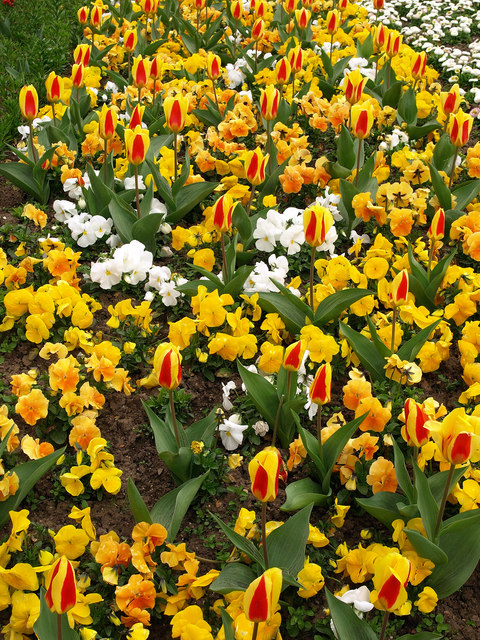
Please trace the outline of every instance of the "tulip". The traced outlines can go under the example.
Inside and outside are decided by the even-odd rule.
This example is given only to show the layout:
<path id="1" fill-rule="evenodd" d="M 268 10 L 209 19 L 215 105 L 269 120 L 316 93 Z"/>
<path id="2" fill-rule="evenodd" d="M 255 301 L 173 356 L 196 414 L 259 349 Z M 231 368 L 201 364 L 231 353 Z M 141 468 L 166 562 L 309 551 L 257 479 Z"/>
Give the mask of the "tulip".
<path id="1" fill-rule="evenodd" d="M 427 59 L 427 54 L 423 51 L 416 54 L 414 60 L 412 67 L 412 75 L 416 81 L 421 78 L 425 75 Z"/>
<path id="2" fill-rule="evenodd" d="M 391 58 L 395 57 L 399 53 L 399 49 L 403 39 L 403 36 L 396 31 L 393 30 L 388 33 L 388 37 L 386 45 L 386 52 L 388 57 Z"/>
<path id="3" fill-rule="evenodd" d="M 303 222 L 305 234 L 305 241 L 311 246 L 315 248 L 320 246 L 325 242 L 325 238 L 327 233 L 333 224 L 333 218 L 331 212 L 326 208 L 320 205 L 314 205 L 305 209 L 303 216 Z"/>
<path id="4" fill-rule="evenodd" d="M 247 619 L 256 623 L 268 621 L 273 615 L 277 607 L 282 587 L 282 570 L 276 566 L 267 570 L 258 578 L 251 583 L 246 590 L 244 595 L 243 604 L 245 615 Z"/>
<path id="5" fill-rule="evenodd" d="M 375 9 L 376 10 L 378 11 L 382 9 L 384 5 L 385 0 L 373 0 L 373 5 Z"/>
<path id="6" fill-rule="evenodd" d="M 260 103 L 261 112 L 262 118 L 268 122 L 274 120 L 277 116 L 280 99 L 280 92 L 270 83 L 266 88 L 261 90 Z"/>
<path id="7" fill-rule="evenodd" d="M 367 78 L 361 74 L 361 73 L 357 68 L 346 75 L 344 83 L 345 98 L 351 105 L 355 104 L 360 101 L 362 94 L 364 88 L 367 81 Z"/>
<path id="8" fill-rule="evenodd" d="M 154 369 L 159 372 L 158 376 L 159 384 L 161 387 L 170 391 L 178 387 L 182 379 L 181 362 L 182 358 L 179 351 L 176 346 L 170 343 L 164 343 L 159 346 L 154 357 Z"/>
<path id="9" fill-rule="evenodd" d="M 269 157 L 268 155 L 264 156 L 258 147 L 253 151 L 247 152 L 245 156 L 245 168 L 246 178 L 253 186 L 257 186 L 263 183 L 265 179 L 265 170 Z"/>
<path id="10" fill-rule="evenodd" d="M 46 589 L 45 600 L 47 605 L 52 612 L 60 615 L 69 611 L 75 606 L 77 598 L 76 582 L 73 567 L 66 556 L 61 556 L 52 566 L 46 578 Z"/>
<path id="11" fill-rule="evenodd" d="M 354 104 L 351 109 L 351 126 L 353 135 L 357 138 L 361 140 L 369 136 L 374 120 L 373 107 L 368 101 L 361 104 Z"/>
<path id="12" fill-rule="evenodd" d="M 253 23 L 252 28 L 251 36 L 253 40 L 257 41 L 263 37 L 265 30 L 265 25 L 264 21 L 260 18 L 257 18 L 255 22 Z"/>
<path id="13" fill-rule="evenodd" d="M 135 57 L 133 61 L 132 74 L 132 83 L 138 90 L 138 103 L 140 101 L 141 88 L 145 87 L 148 81 L 150 74 L 150 61 L 147 59 L 140 56 Z"/>
<path id="14" fill-rule="evenodd" d="M 310 399 L 313 404 L 322 405 L 328 403 L 331 398 L 331 391 L 332 371 L 330 363 L 325 363 L 318 368 L 313 381 L 309 389 L 309 395 Z"/>
<path id="15" fill-rule="evenodd" d="M 290 77 L 291 71 L 291 66 L 288 58 L 284 57 L 278 61 L 275 67 L 276 79 L 276 83 L 282 86 L 288 83 Z"/>
<path id="16" fill-rule="evenodd" d="M 338 0 L 338 9 L 341 11 L 345 11 L 347 8 L 349 4 L 349 0 Z"/>
<path id="17" fill-rule="evenodd" d="M 393 306 L 397 308 L 406 304 L 408 299 L 409 287 L 409 279 L 408 272 L 404 269 L 397 274 L 394 279 L 391 285 L 390 295 L 390 299 Z"/>
<path id="18" fill-rule="evenodd" d="M 450 118 L 450 137 L 452 144 L 459 148 L 465 145 L 468 141 L 473 123 L 473 118 L 460 109 Z"/>
<path id="19" fill-rule="evenodd" d="M 231 229 L 233 212 L 239 202 L 234 203 L 232 197 L 226 193 L 218 199 L 213 206 L 213 210 L 214 214 L 213 219 L 213 225 L 219 232 L 223 233 Z"/>
<path id="20" fill-rule="evenodd" d="M 117 114 L 114 108 L 108 108 L 106 104 L 103 104 L 102 109 L 99 115 L 99 135 L 102 139 L 107 140 L 112 139 L 115 133 L 117 122 Z"/>
<path id="21" fill-rule="evenodd" d="M 78 10 L 77 14 L 78 20 L 81 25 L 83 25 L 87 24 L 89 16 L 89 9 L 87 6 L 83 6 Z"/>
<path id="22" fill-rule="evenodd" d="M 300 367 L 302 362 L 305 349 L 301 340 L 298 341 L 288 346 L 285 350 L 283 361 L 283 367 L 289 372 L 293 372 L 297 371 Z"/>
<path id="23" fill-rule="evenodd" d="M 294 74 L 298 73 L 302 69 L 303 63 L 303 51 L 300 45 L 297 45 L 295 48 L 291 49 L 288 55 L 288 59 L 290 63 L 292 72 Z"/>
<path id="24" fill-rule="evenodd" d="M 443 111 L 447 117 L 447 121 L 449 115 L 456 112 L 459 108 L 462 99 L 459 92 L 459 85 L 455 83 L 448 92 L 442 92 L 440 95 L 440 99 Z"/>
<path id="25" fill-rule="evenodd" d="M 303 8 L 299 10 L 295 10 L 295 17 L 297 24 L 298 28 L 302 30 L 306 29 L 309 23 L 311 15 L 310 11 Z"/>
<path id="26" fill-rule="evenodd" d="M 57 75 L 52 71 L 47 78 L 45 82 L 46 92 L 47 101 L 51 103 L 55 103 L 60 100 L 63 92 L 63 87 L 64 85 L 62 76 Z"/>
<path id="27" fill-rule="evenodd" d="M 128 128 L 133 130 L 137 127 L 142 125 L 143 114 L 146 106 L 142 106 L 138 103 L 134 108 L 132 112 L 130 121 L 128 125 Z"/>
<path id="28" fill-rule="evenodd" d="M 231 13 L 234 20 L 238 21 L 242 18 L 243 12 L 243 4 L 240 0 L 236 0 L 232 3 L 231 8 Z"/>
<path id="29" fill-rule="evenodd" d="M 480 459 L 480 438 L 479 419 L 474 416 L 467 415 L 464 408 L 458 408 L 453 410 L 443 419 L 442 423 L 430 422 L 430 432 L 435 442 L 439 448 L 444 458 L 453 465 L 459 465 L 464 464 L 469 461 L 477 463 Z"/>
<path id="30" fill-rule="evenodd" d="M 167 96 L 164 101 L 163 105 L 166 121 L 166 125 L 169 130 L 176 134 L 182 131 L 184 127 L 189 105 L 188 97 L 178 94 L 175 96 Z"/>
<path id="31" fill-rule="evenodd" d="M 137 29 L 127 29 L 124 34 L 124 39 L 123 44 L 125 49 L 128 53 L 132 53 L 135 49 L 137 45 L 138 41 Z"/>
<path id="32" fill-rule="evenodd" d="M 297 4 L 297 0 L 284 0 L 283 5 L 284 10 L 287 14 L 291 14 L 296 10 Z"/>
<path id="33" fill-rule="evenodd" d="M 378 51 L 383 48 L 387 39 L 388 35 L 388 28 L 381 24 L 376 27 L 374 37 L 374 43 Z"/>
<path id="34" fill-rule="evenodd" d="M 91 48 L 88 44 L 79 44 L 75 49 L 73 55 L 75 64 L 82 64 L 86 67 L 88 66 L 90 58 Z"/>
<path id="35" fill-rule="evenodd" d="M 102 22 L 103 10 L 102 6 L 97 5 L 93 5 L 90 14 L 90 24 L 92 28 L 96 29 L 100 27 Z"/>
<path id="36" fill-rule="evenodd" d="M 148 15 L 149 14 L 153 14 L 157 12 L 159 3 L 159 0 L 141 0 L 140 4 L 144 13 Z"/>
<path id="37" fill-rule="evenodd" d="M 252 0 L 251 5 L 252 12 L 256 18 L 262 18 L 265 16 L 267 8 L 267 4 L 264 0 L 260 0 L 259 2 Z"/>
<path id="38" fill-rule="evenodd" d="M 433 218 L 427 234 L 429 238 L 436 241 L 440 240 L 444 237 L 445 231 L 445 213 L 443 208 L 439 208 L 436 212 Z"/>
<path id="39" fill-rule="evenodd" d="M 429 429 L 425 425 L 429 418 L 423 409 L 423 407 L 416 402 L 412 398 L 408 398 L 405 403 L 404 408 L 405 424 L 401 431 L 402 436 L 409 446 L 420 447 L 424 445 L 428 442 L 430 433 Z"/>
<path id="40" fill-rule="evenodd" d="M 22 115 L 26 120 L 31 122 L 37 117 L 38 111 L 38 95 L 36 89 L 32 84 L 27 86 L 23 86 L 20 91 L 19 98 L 19 104 Z"/>
<path id="41" fill-rule="evenodd" d="M 339 12 L 335 9 L 327 12 L 326 23 L 326 32 L 332 36 L 337 32 L 341 22 L 341 16 Z"/>
<path id="42" fill-rule="evenodd" d="M 130 164 L 137 166 L 144 162 L 150 143 L 150 141 L 148 129 L 143 129 L 138 125 L 134 130 L 126 128 L 124 132 L 127 159 Z"/>
<path id="43" fill-rule="evenodd" d="M 216 90 L 215 84 L 214 80 L 221 76 L 222 72 L 221 67 L 221 60 L 219 56 L 210 51 L 209 51 L 207 55 L 207 74 L 211 81 L 213 89 L 215 102 L 219 112 L 220 110 Z"/>
<path id="44" fill-rule="evenodd" d="M 72 69 L 71 78 L 72 84 L 77 90 L 77 99 L 78 97 L 78 91 L 82 86 L 83 88 L 85 71 L 84 65 L 80 63 L 81 64 L 73 64 Z"/>
<path id="45" fill-rule="evenodd" d="M 254 496 L 262 503 L 275 501 L 278 491 L 278 484 L 282 462 L 278 449 L 274 447 L 266 447 L 255 456 L 250 462 L 248 467 L 250 478 L 252 484 L 251 489 Z"/>
<path id="46" fill-rule="evenodd" d="M 411 568 L 410 561 L 405 557 L 398 553 L 392 552 L 376 560 L 373 567 L 374 571 L 373 580 L 375 591 L 371 594 L 371 598 L 375 603 L 376 607 L 383 611 L 390 612 L 397 610 L 406 602 L 408 596 L 406 590 Z"/>

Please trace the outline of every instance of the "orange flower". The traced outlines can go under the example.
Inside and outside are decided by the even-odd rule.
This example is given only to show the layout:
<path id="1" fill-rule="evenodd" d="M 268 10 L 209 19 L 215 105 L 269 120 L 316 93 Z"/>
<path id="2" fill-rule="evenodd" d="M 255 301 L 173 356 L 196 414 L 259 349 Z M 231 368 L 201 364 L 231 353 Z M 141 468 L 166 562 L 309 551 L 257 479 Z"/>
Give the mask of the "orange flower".
<path id="1" fill-rule="evenodd" d="M 117 587 L 115 595 L 117 605 L 121 611 L 132 614 L 132 610 L 138 608 L 142 610 L 146 608 L 153 608 L 155 604 L 156 593 L 154 584 L 148 580 L 144 580 L 142 576 L 138 574 L 133 574 L 129 579 L 128 583 L 122 587 Z"/>
<path id="2" fill-rule="evenodd" d="M 47 418 L 49 402 L 40 389 L 34 389 L 28 394 L 20 397 L 15 407 L 15 411 L 23 418 L 26 423 L 33 426 L 40 419 Z"/>
<path id="3" fill-rule="evenodd" d="M 350 380 L 343 388 L 344 395 L 343 400 L 344 406 L 347 408 L 355 411 L 363 398 L 371 397 L 371 384 L 367 380 L 360 378 Z"/>
<path id="4" fill-rule="evenodd" d="M 100 437 L 101 435 L 100 429 L 96 426 L 94 420 L 90 417 L 84 414 L 82 414 L 72 419 L 72 428 L 69 435 L 69 443 L 72 447 L 86 451 L 90 442 L 93 438 Z"/>
<path id="5" fill-rule="evenodd" d="M 284 193 L 299 193 L 302 187 L 303 183 L 303 179 L 300 170 L 298 166 L 286 166 L 283 174 L 279 178 Z"/>
<path id="6" fill-rule="evenodd" d="M 371 431 L 382 432 L 391 417 L 391 412 L 386 408 L 384 408 L 378 399 L 373 397 L 366 397 L 361 399 L 355 412 L 355 417 L 358 417 L 368 412 L 362 423 L 360 424 L 359 429 L 362 431 L 373 430 Z"/>
<path id="7" fill-rule="evenodd" d="M 56 391 L 60 389 L 63 393 L 66 393 L 75 391 L 79 380 L 79 372 L 77 366 L 78 364 L 76 360 L 73 356 L 68 356 L 67 358 L 63 358 L 49 366 L 49 383 L 52 390 Z"/>
<path id="8" fill-rule="evenodd" d="M 370 468 L 370 471 L 366 478 L 367 482 L 372 488 L 373 494 L 384 491 L 395 493 L 397 488 L 398 484 L 393 463 L 381 456 L 373 462 Z"/>
<path id="9" fill-rule="evenodd" d="M 390 228 L 393 235 L 397 237 L 407 237 L 411 232 L 414 222 L 413 216 L 414 212 L 410 209 L 404 208 L 393 208 L 389 213 Z"/>

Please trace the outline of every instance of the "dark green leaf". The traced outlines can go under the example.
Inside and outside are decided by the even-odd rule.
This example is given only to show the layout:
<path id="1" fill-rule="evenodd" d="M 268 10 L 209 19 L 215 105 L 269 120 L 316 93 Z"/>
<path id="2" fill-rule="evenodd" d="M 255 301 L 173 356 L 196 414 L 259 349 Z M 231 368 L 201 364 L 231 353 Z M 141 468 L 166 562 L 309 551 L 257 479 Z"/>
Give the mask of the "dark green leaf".
<path id="1" fill-rule="evenodd" d="M 436 566 L 438 565 L 445 564 L 448 560 L 447 556 L 443 550 L 434 543 L 427 539 L 418 531 L 404 528 L 403 531 L 419 556 L 431 560 Z"/>
<path id="2" fill-rule="evenodd" d="M 258 577 L 254 571 L 248 566 L 242 563 L 239 563 L 229 563 L 224 566 L 219 575 L 210 585 L 210 589 L 216 593 L 227 594 L 233 591 L 245 591 L 250 584 L 252 582 Z"/>
<path id="3" fill-rule="evenodd" d="M 375 381 L 381 381 L 385 379 L 385 360 L 376 350 L 373 343 L 367 338 L 347 325 L 346 323 L 340 322 L 340 331 L 346 338 L 358 357 L 362 364 L 369 372 Z"/>
<path id="4" fill-rule="evenodd" d="M 338 640 L 377 640 L 377 636 L 367 623 L 356 615 L 352 607 L 337 598 L 325 587 L 325 592 L 327 601 L 338 638 Z"/>
<path id="5" fill-rule="evenodd" d="M 397 353 L 400 359 L 407 360 L 412 362 L 422 347 L 429 338 L 432 333 L 441 320 L 441 318 L 423 329 L 401 346 Z"/>
<path id="6" fill-rule="evenodd" d="M 414 493 L 415 495 L 414 488 L 407 470 L 406 468 L 405 459 L 403 454 L 395 439 L 393 439 L 395 472 L 397 477 L 398 483 L 400 487 L 411 504 L 415 501 Z"/>
<path id="7" fill-rule="evenodd" d="M 220 184 L 216 182 L 200 182 L 198 183 L 193 183 L 182 187 L 176 199 L 176 207 L 174 211 L 167 214 L 166 221 L 170 223 L 178 222 L 181 219 L 201 202 L 206 199 L 209 194 Z"/>
<path id="8" fill-rule="evenodd" d="M 417 463 L 413 461 L 414 476 L 415 480 L 414 481 L 416 490 L 418 507 L 421 515 L 423 524 L 427 533 L 429 540 L 433 541 L 434 539 L 436 521 L 439 511 L 439 507 L 432 493 L 426 477 L 422 470 L 418 467 Z"/>
<path id="9" fill-rule="evenodd" d="M 262 416 L 267 421 L 271 428 L 273 428 L 279 401 L 276 388 L 262 376 L 247 369 L 237 360 L 238 371 L 247 390 L 248 397 L 256 407 Z"/>
<path id="10" fill-rule="evenodd" d="M 127 494 L 131 512 L 137 523 L 140 522 L 145 522 L 152 523 L 150 513 L 137 488 L 131 477 L 130 479 L 129 477 L 127 485 Z"/>
<path id="11" fill-rule="evenodd" d="M 40 614 L 33 626 L 34 631 L 38 640 L 51 640 L 58 637 L 57 634 L 57 613 L 51 612 L 45 600 L 45 591 L 44 587 L 40 587 Z M 70 628 L 68 621 L 68 617 L 65 612 L 61 617 L 62 640 L 80 640 L 80 637 L 75 630 Z"/>
<path id="12" fill-rule="evenodd" d="M 295 576 L 303 569 L 305 561 L 305 548 L 309 533 L 309 520 L 313 504 L 310 504 L 294 515 L 289 518 L 285 523 L 273 531 L 268 535 L 267 542 L 268 557 L 270 566 L 278 567 Z"/>
<path id="13" fill-rule="evenodd" d="M 374 292 L 364 289 L 344 289 L 330 295 L 318 304 L 315 314 L 314 325 L 319 327 L 323 326 L 329 322 L 338 318 L 342 312 L 351 305 L 364 297 Z"/>
<path id="14" fill-rule="evenodd" d="M 438 171 L 445 171 L 451 169 L 452 162 L 456 147 L 451 142 L 450 135 L 445 132 L 435 146 L 432 160 L 433 164 Z"/>
<path id="15" fill-rule="evenodd" d="M 212 517 L 219 526 L 221 530 L 238 550 L 248 555 L 253 560 L 259 564 L 265 570 L 265 565 L 263 555 L 252 542 L 234 531 L 231 527 L 229 527 L 216 515 L 210 512 L 209 512 Z"/>
<path id="16" fill-rule="evenodd" d="M 411 125 L 415 125 L 417 121 L 417 115 L 416 94 L 412 87 L 403 93 L 398 102 L 398 114 L 406 123 Z"/>
<path id="17" fill-rule="evenodd" d="M 337 148 L 337 155 L 338 163 L 343 167 L 347 168 L 351 171 L 355 167 L 356 155 L 354 149 L 354 143 L 351 135 L 343 124 L 341 130 L 336 142 Z"/>
<path id="18" fill-rule="evenodd" d="M 430 169 L 431 180 L 433 187 L 434 191 L 439 201 L 441 206 L 446 210 L 451 209 L 452 205 L 452 200 L 451 193 L 449 189 L 445 183 L 442 177 L 432 163 L 429 165 Z"/>
<path id="19" fill-rule="evenodd" d="M 286 499 L 280 509 L 283 511 L 293 511 L 301 509 L 309 505 L 324 505 L 329 502 L 332 493 L 330 488 L 328 494 L 323 494 L 321 486 L 309 478 L 304 479 L 289 483 L 286 488 Z"/>
<path id="20" fill-rule="evenodd" d="M 368 498 L 356 499 L 357 503 L 368 513 L 387 526 L 391 526 L 392 522 L 400 517 L 401 517 L 397 507 L 404 499 L 400 494 L 388 492 L 380 492 Z"/>

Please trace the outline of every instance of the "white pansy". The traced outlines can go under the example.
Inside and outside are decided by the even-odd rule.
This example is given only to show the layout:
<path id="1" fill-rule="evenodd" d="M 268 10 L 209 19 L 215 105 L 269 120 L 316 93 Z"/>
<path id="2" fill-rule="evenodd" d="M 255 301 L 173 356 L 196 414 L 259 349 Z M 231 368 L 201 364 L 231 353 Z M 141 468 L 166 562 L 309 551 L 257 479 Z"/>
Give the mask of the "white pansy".
<path id="1" fill-rule="evenodd" d="M 238 448 L 243 442 L 243 432 L 248 428 L 248 424 L 241 424 L 241 418 L 239 414 L 233 414 L 229 419 L 225 419 L 219 426 L 220 435 L 223 445 L 228 451 L 232 451 Z"/>

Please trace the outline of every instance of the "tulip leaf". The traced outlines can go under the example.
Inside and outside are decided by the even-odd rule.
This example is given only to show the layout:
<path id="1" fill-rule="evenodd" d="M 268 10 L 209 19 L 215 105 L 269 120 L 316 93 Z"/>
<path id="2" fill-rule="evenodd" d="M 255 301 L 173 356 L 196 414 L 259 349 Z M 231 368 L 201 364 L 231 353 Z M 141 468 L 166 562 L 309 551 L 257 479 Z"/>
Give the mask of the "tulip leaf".
<path id="1" fill-rule="evenodd" d="M 175 209 L 175 202 L 173 198 L 171 189 L 169 184 L 166 180 L 161 174 L 156 164 L 147 158 L 146 162 L 151 172 L 158 193 L 160 197 L 164 202 L 166 206 L 169 213 Z"/>
<path id="2" fill-rule="evenodd" d="M 307 316 L 302 312 L 298 308 L 290 299 L 278 293 L 270 292 L 261 292 L 258 298 L 258 302 L 262 309 L 267 313 L 277 312 L 280 315 L 288 330 L 295 335 L 299 333 L 301 329 L 305 324 Z"/>
<path id="3" fill-rule="evenodd" d="M 203 286 L 210 292 L 218 289 L 214 282 L 209 280 L 191 280 L 183 284 L 175 287 L 180 292 L 186 295 L 191 297 L 197 294 L 199 286 Z"/>
<path id="4" fill-rule="evenodd" d="M 398 103 L 397 112 L 399 117 L 409 125 L 416 125 L 417 119 L 417 113 L 416 94 L 413 88 L 408 88 L 395 104 L 389 106 L 396 106 Z"/>
<path id="5" fill-rule="evenodd" d="M 127 485 L 127 495 L 129 502 L 131 512 L 137 523 L 140 522 L 145 522 L 152 523 L 152 519 L 149 511 L 141 495 L 132 478 L 129 478 Z"/>
<path id="6" fill-rule="evenodd" d="M 256 373 L 250 371 L 237 360 L 238 371 L 247 390 L 248 397 L 256 407 L 264 419 L 268 422 L 269 426 L 273 429 L 275 423 L 275 419 L 279 401 L 278 395 L 275 387 L 271 384 L 262 376 Z M 288 443 L 283 445 L 288 447 Z"/>
<path id="7" fill-rule="evenodd" d="M 127 243 L 131 242 L 133 238 L 132 233 L 132 228 L 137 219 L 137 217 L 132 207 L 123 201 L 118 195 L 114 194 L 108 206 L 110 214 L 114 222 L 115 228 L 122 241 L 123 242 Z"/>
<path id="8" fill-rule="evenodd" d="M 393 439 L 395 473 L 400 487 L 410 503 L 413 503 L 415 499 L 414 493 L 414 487 L 410 479 L 410 477 L 406 468 L 405 459 L 403 454 L 395 439 Z"/>
<path id="9" fill-rule="evenodd" d="M 242 563 L 236 562 L 234 563 L 229 563 L 224 566 L 219 575 L 210 585 L 210 589 L 216 593 L 227 594 L 233 591 L 245 591 L 250 584 L 259 576 L 248 566 Z"/>
<path id="10" fill-rule="evenodd" d="M 417 496 L 417 502 L 421 517 L 429 540 L 434 541 L 436 523 L 439 512 L 439 507 L 432 493 L 426 477 L 424 473 L 419 467 L 417 463 L 413 460 L 414 480 Z"/>
<path id="11" fill-rule="evenodd" d="M 178 452 L 165 451 L 159 452 L 159 456 L 165 463 L 169 469 L 177 485 L 179 485 L 185 482 L 192 477 L 193 453 L 189 447 L 181 446 L 178 450 Z"/>
<path id="12" fill-rule="evenodd" d="M 217 416 L 216 409 L 213 409 L 206 417 L 194 423 L 184 430 L 186 434 L 189 442 L 198 441 L 204 442 L 207 447 L 211 446 L 213 438 L 213 436 L 217 426 Z"/>
<path id="13" fill-rule="evenodd" d="M 480 509 L 459 514 L 443 523 L 437 545 L 448 555 L 448 562 L 435 567 L 433 574 L 427 578 L 426 585 L 434 588 L 440 600 L 447 597 L 458 590 L 468 579 L 475 569 L 480 558 L 480 538 L 478 531 L 480 524 Z"/>
<path id="14" fill-rule="evenodd" d="M 445 487 L 446 482 L 449 474 L 448 470 L 440 472 L 433 475 L 428 478 L 428 483 L 435 499 L 439 503 L 440 503 Z M 453 488 L 469 467 L 469 464 L 462 467 L 460 466 L 455 468 L 452 477 L 451 487 Z"/>
<path id="15" fill-rule="evenodd" d="M 42 204 L 45 204 L 43 190 L 38 188 L 33 178 L 32 168 L 28 165 L 22 163 L 10 162 L 8 163 L 0 163 L 0 174 L 16 186 L 37 200 Z"/>
<path id="16" fill-rule="evenodd" d="M 275 170 L 268 176 L 266 178 L 262 185 L 260 190 L 256 197 L 256 202 L 261 203 L 266 196 L 269 195 L 274 194 L 278 186 L 279 182 L 279 178 L 283 173 L 285 166 L 289 163 L 287 158 L 281 165 L 277 166 Z"/>
<path id="17" fill-rule="evenodd" d="M 167 540 L 173 543 L 176 538 L 184 517 L 189 507 L 207 476 L 209 471 L 197 477 L 188 480 L 178 487 L 170 491 L 159 499 L 153 507 L 150 513 L 151 522 L 163 524 L 167 531 Z"/>
<path id="18" fill-rule="evenodd" d="M 361 289 L 346 289 L 333 293 L 320 302 L 316 310 L 313 325 L 321 327 L 340 316 L 341 312 L 348 308 L 352 304 L 366 296 L 374 293 L 366 289 Z"/>
<path id="19" fill-rule="evenodd" d="M 361 42 L 357 40 L 356 50 L 357 48 L 357 57 L 366 58 L 370 58 L 373 53 L 373 38 L 371 32 L 366 39 Z"/>
<path id="20" fill-rule="evenodd" d="M 355 219 L 355 214 L 354 209 L 352 203 L 353 199 L 360 191 L 351 183 L 343 179 L 340 179 L 339 183 L 341 198 L 340 202 L 343 206 L 347 214 L 350 229 Z"/>
<path id="21" fill-rule="evenodd" d="M 318 478 L 323 482 L 323 481 L 327 474 L 326 466 L 320 457 L 320 452 L 318 440 L 315 436 L 301 426 L 298 414 L 295 419 L 300 437 L 301 435 L 302 442 L 308 454 L 316 469 Z"/>
<path id="22" fill-rule="evenodd" d="M 205 200 L 210 193 L 220 184 L 216 182 L 199 182 L 183 186 L 175 200 L 175 210 L 168 213 L 166 217 L 166 222 L 170 223 L 174 223 L 180 220 L 195 207 L 201 202 Z"/>
<path id="23" fill-rule="evenodd" d="M 338 79 L 343 73 L 346 67 L 353 56 L 349 55 L 351 56 L 346 56 L 340 59 L 333 67 L 332 72 L 329 76 L 329 81 L 334 85 Z M 345 27 L 345 24 L 342 26 Z"/>
<path id="24" fill-rule="evenodd" d="M 378 353 L 384 358 L 386 358 L 392 355 L 392 352 L 390 348 L 386 346 L 379 336 L 375 326 L 370 317 L 367 315 L 367 322 L 370 334 L 371 339 Z"/>
<path id="25" fill-rule="evenodd" d="M 185 184 L 190 174 L 190 160 L 188 152 L 186 152 L 184 162 L 180 174 L 177 178 L 173 184 L 171 191 L 175 199 L 180 190 Z"/>
<path id="26" fill-rule="evenodd" d="M 223 288 L 223 293 L 228 294 L 235 298 L 240 294 L 247 279 L 254 268 L 254 265 L 243 265 L 234 272 L 233 275 L 229 281 Z"/>
<path id="27" fill-rule="evenodd" d="M 451 143 L 450 134 L 444 133 L 435 146 L 432 160 L 433 164 L 438 171 L 445 171 L 451 168 L 452 160 L 455 153 L 455 146 Z"/>
<path id="28" fill-rule="evenodd" d="M 358 357 L 363 366 L 367 369 L 375 381 L 381 381 L 385 379 L 385 372 L 384 368 L 385 364 L 384 358 L 377 351 L 372 341 L 353 329 L 346 323 L 340 322 L 340 331 L 346 338 Z"/>
<path id="29" fill-rule="evenodd" d="M 311 503 L 297 513 L 289 518 L 285 523 L 270 533 L 267 538 L 267 543 L 268 557 L 270 566 L 278 567 L 295 577 L 304 566 L 305 558 L 305 548 L 309 533 L 309 522 L 313 504 Z"/>
<path id="30" fill-rule="evenodd" d="M 224 632 L 224 636 L 225 640 L 235 640 L 235 634 L 233 624 L 234 624 L 233 620 L 226 610 L 222 606 L 220 609 L 222 621 L 222 627 Z"/>
<path id="31" fill-rule="evenodd" d="M 346 444 L 366 417 L 367 413 L 362 414 L 362 415 L 343 425 L 330 436 L 323 445 L 323 459 L 326 470 L 326 475 L 323 480 L 322 486 L 323 490 L 326 490 L 330 483 L 330 478 L 333 468 Z"/>
<path id="32" fill-rule="evenodd" d="M 391 526 L 392 522 L 400 517 L 401 517 L 398 510 L 398 505 L 403 502 L 404 498 L 399 493 L 384 492 L 380 492 L 368 498 L 357 498 L 356 501 L 365 511 L 387 526 Z"/>
<path id="33" fill-rule="evenodd" d="M 440 318 L 427 327 L 421 330 L 414 336 L 406 342 L 402 344 L 397 353 L 399 358 L 411 362 L 414 360 L 418 353 L 442 319 Z"/>
<path id="34" fill-rule="evenodd" d="M 40 614 L 33 626 L 33 629 L 38 639 L 39 640 L 51 640 L 57 637 L 57 613 L 51 612 L 45 600 L 45 590 L 42 586 L 40 589 Z M 70 628 L 68 621 L 68 617 L 66 613 L 61 615 L 62 640 L 80 640 L 80 637 L 76 631 Z"/>
<path id="35" fill-rule="evenodd" d="M 154 183 L 152 180 L 149 185 L 140 202 L 140 217 L 143 218 L 149 215 L 152 203 L 154 190 Z M 156 232 L 156 229 L 153 233 L 153 236 Z M 137 211 L 137 217 L 138 215 L 138 209 Z"/>
<path id="36" fill-rule="evenodd" d="M 174 433 L 169 429 L 165 421 L 158 417 L 146 403 L 142 401 L 142 405 L 146 413 L 150 423 L 150 426 L 153 432 L 155 440 L 155 445 L 158 453 L 165 451 L 176 452 L 178 448 L 176 442 Z"/>
<path id="37" fill-rule="evenodd" d="M 351 135 L 343 124 L 341 127 L 340 134 L 338 137 L 336 142 L 337 148 L 337 160 L 342 167 L 347 168 L 351 171 L 355 167 L 356 155 L 354 149 L 354 143 Z"/>
<path id="38" fill-rule="evenodd" d="M 152 213 L 145 216 L 135 222 L 132 227 L 132 238 L 143 243 L 146 249 L 155 254 L 156 242 L 155 235 L 165 217 L 165 213 Z"/>
<path id="39" fill-rule="evenodd" d="M 417 632 L 413 634 L 406 634 L 399 637 L 395 640 L 440 640 L 444 637 L 442 633 L 430 632 Z"/>
<path id="40" fill-rule="evenodd" d="M 422 535 L 419 531 L 405 528 L 403 531 L 407 536 L 408 539 L 419 556 L 431 560 L 436 566 L 444 564 L 449 560 L 446 554 L 442 549 Z"/>
<path id="41" fill-rule="evenodd" d="M 238 550 L 248 555 L 252 560 L 256 562 L 265 570 L 264 556 L 251 541 L 236 532 L 230 527 L 225 524 L 218 516 L 209 511 L 211 516 L 225 535 Z"/>
<path id="42" fill-rule="evenodd" d="M 432 120 L 421 125 L 415 125 L 411 124 L 407 125 L 406 131 L 409 138 L 413 140 L 417 140 L 424 137 L 428 135 L 434 131 L 440 128 L 440 124 L 436 120 Z"/>
<path id="43" fill-rule="evenodd" d="M 433 164 L 429 164 L 431 180 L 433 187 L 435 193 L 439 201 L 441 206 L 446 210 L 451 209 L 452 205 L 452 198 L 451 193 L 440 174 Z"/>
<path id="44" fill-rule="evenodd" d="M 411 244 L 409 242 L 408 247 L 408 255 L 409 263 L 412 275 L 418 280 L 422 288 L 425 289 L 428 285 L 428 275 L 426 271 L 419 262 L 415 258 Z"/>
<path id="45" fill-rule="evenodd" d="M 463 183 L 454 189 L 452 193 L 456 198 L 456 203 L 455 205 L 456 209 L 463 210 L 467 205 L 471 203 L 473 199 L 477 197 L 480 192 L 480 179 L 475 179 Z"/>
<path id="46" fill-rule="evenodd" d="M 402 95 L 403 82 L 394 82 L 390 88 L 386 90 L 383 96 L 382 103 L 383 108 L 387 106 L 394 108 L 398 106 L 400 98 Z"/>
<path id="47" fill-rule="evenodd" d="M 251 238 L 252 234 L 252 225 L 250 219 L 242 205 L 238 204 L 235 208 L 232 215 L 232 220 L 233 226 L 237 229 L 244 244 Z"/>
<path id="48" fill-rule="evenodd" d="M 321 485 L 308 478 L 305 478 L 288 484 L 286 488 L 286 500 L 280 508 L 281 511 L 295 511 L 303 508 L 309 505 L 326 505 L 330 500 L 332 493 L 330 488 L 327 494 L 323 494 Z"/>
<path id="49" fill-rule="evenodd" d="M 355 613 L 352 607 L 337 598 L 325 587 L 325 592 L 329 609 L 335 628 L 338 640 L 377 640 L 377 635 L 364 620 L 360 619 Z"/>

